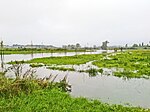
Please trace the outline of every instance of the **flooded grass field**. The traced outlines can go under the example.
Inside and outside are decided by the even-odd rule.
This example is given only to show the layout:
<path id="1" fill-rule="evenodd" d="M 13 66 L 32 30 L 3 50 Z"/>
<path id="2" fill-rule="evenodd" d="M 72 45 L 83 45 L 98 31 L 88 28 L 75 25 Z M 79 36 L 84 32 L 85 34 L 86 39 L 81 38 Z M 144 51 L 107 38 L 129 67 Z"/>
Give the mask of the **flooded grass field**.
<path id="1" fill-rule="evenodd" d="M 32 59 L 31 61 L 27 61 L 28 64 L 24 64 L 24 71 L 32 67 L 36 72 L 37 77 L 40 78 L 49 77 L 50 73 L 54 78 L 57 74 L 56 81 L 60 81 L 66 75 L 68 81 L 71 86 L 71 90 L 70 94 L 75 97 L 84 97 L 90 99 L 96 99 L 106 103 L 113 104 L 119 104 L 127 106 L 134 106 L 138 107 L 139 106 L 145 108 L 150 108 L 150 100 L 149 96 L 150 92 L 149 67 L 150 59 L 149 61 L 150 51 L 145 51 L 128 51 L 117 53 L 102 53 L 98 52 L 94 54 L 84 54 L 72 56 L 71 55 L 75 54 L 69 54 L 71 56 L 58 57 L 48 57 L 48 53 L 45 58 L 41 58 L 37 55 L 36 59 Z M 12 72 L 9 72 L 5 75 L 8 77 L 13 78 L 14 76 Z M 22 55 L 22 59 L 29 59 L 27 55 Z M 138 75 L 134 75 L 137 73 L 132 72 L 136 70 Z M 129 73 L 123 72 L 129 70 Z M 12 66 L 7 64 L 6 66 Z M 117 76 L 116 73 L 120 73 Z M 62 56 L 61 54 L 58 56 Z M 13 57 L 12 60 L 13 62 Z"/>

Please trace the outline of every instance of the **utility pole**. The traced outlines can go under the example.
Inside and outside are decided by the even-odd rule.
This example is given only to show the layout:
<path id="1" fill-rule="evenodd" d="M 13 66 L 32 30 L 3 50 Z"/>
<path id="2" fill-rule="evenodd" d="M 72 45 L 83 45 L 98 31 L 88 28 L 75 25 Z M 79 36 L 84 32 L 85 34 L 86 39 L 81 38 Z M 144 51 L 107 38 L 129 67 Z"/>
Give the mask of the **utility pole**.
<path id="1" fill-rule="evenodd" d="M 4 63 L 4 49 L 3 51 L 4 44 L 3 46 L 3 41 L 0 42 L 1 52 L 1 65 L 2 71 L 3 73 Z"/>
<path id="2" fill-rule="evenodd" d="M 31 40 L 31 56 L 33 59 L 33 42 Z"/>
<path id="3" fill-rule="evenodd" d="M 3 55 L 3 41 L 0 42 L 1 48 L 1 55 Z"/>

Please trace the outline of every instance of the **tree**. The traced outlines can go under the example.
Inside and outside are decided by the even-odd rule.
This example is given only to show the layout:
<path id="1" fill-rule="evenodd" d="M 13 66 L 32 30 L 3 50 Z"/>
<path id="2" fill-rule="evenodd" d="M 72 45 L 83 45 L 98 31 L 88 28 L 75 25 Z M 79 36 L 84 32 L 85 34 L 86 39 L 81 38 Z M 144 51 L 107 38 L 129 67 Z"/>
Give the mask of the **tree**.
<path id="1" fill-rule="evenodd" d="M 102 46 L 100 47 L 104 50 L 107 50 L 107 44 L 110 42 L 106 41 L 104 42 L 102 42 Z"/>
<path id="2" fill-rule="evenodd" d="M 76 45 L 77 50 L 79 48 L 81 48 L 81 46 L 78 42 Z"/>
<path id="3" fill-rule="evenodd" d="M 133 44 L 132 48 L 133 47 L 138 47 L 138 44 Z"/>
<path id="4" fill-rule="evenodd" d="M 3 41 L 1 41 L 0 44 L 1 44 L 1 48 L 3 48 Z"/>

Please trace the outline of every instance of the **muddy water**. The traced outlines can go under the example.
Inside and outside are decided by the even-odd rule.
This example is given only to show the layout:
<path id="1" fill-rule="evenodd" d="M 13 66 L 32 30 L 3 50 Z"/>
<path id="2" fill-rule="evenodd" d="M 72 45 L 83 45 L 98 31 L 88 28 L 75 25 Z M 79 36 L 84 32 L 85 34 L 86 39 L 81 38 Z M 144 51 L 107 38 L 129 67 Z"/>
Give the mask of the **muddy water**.
<path id="1" fill-rule="evenodd" d="M 134 79 L 124 80 L 124 79 L 112 76 L 113 75 L 108 76 L 104 74 L 100 74 L 94 77 L 90 77 L 88 73 L 71 72 L 67 71 L 65 72 L 54 70 L 50 70 L 45 68 L 47 67 L 42 67 L 38 68 L 35 68 L 37 77 L 41 78 L 46 77 L 47 77 L 51 74 L 54 76 L 58 74 L 56 81 L 58 81 L 62 79 L 66 74 L 68 77 L 69 84 L 73 85 L 72 86 L 72 91 L 70 94 L 75 97 L 80 97 L 80 96 L 92 99 L 98 99 L 104 102 L 112 104 L 119 104 L 136 106 L 140 106 L 146 108 L 150 108 L 150 80 L 142 79 L 143 78 L 139 79 L 132 78 Z M 85 69 L 86 66 L 90 67 L 89 66 L 90 63 L 87 64 L 89 65 L 85 65 L 75 66 L 75 68 L 79 69 L 83 67 Z M 5 74 L 10 77 L 14 77 L 14 75 L 10 72 L 10 73 Z M 24 65 L 24 71 L 29 68 L 29 65 Z M 105 69 L 105 72 L 107 72 L 108 70 L 109 74 L 114 70 L 109 70 Z"/>

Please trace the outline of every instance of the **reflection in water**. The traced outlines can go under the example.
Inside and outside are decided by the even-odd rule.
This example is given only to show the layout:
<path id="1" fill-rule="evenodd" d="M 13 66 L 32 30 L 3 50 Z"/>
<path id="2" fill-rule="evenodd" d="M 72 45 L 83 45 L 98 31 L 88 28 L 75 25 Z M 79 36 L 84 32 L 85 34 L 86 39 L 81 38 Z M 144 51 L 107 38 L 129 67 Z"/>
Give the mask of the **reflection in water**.
<path id="1" fill-rule="evenodd" d="M 67 52 L 65 52 L 65 56 L 67 56 Z"/>
<path id="2" fill-rule="evenodd" d="M 33 51 L 31 54 L 31 59 L 35 58 L 34 57 Z"/>
<path id="3" fill-rule="evenodd" d="M 53 57 L 53 49 L 51 49 L 51 57 Z"/>

